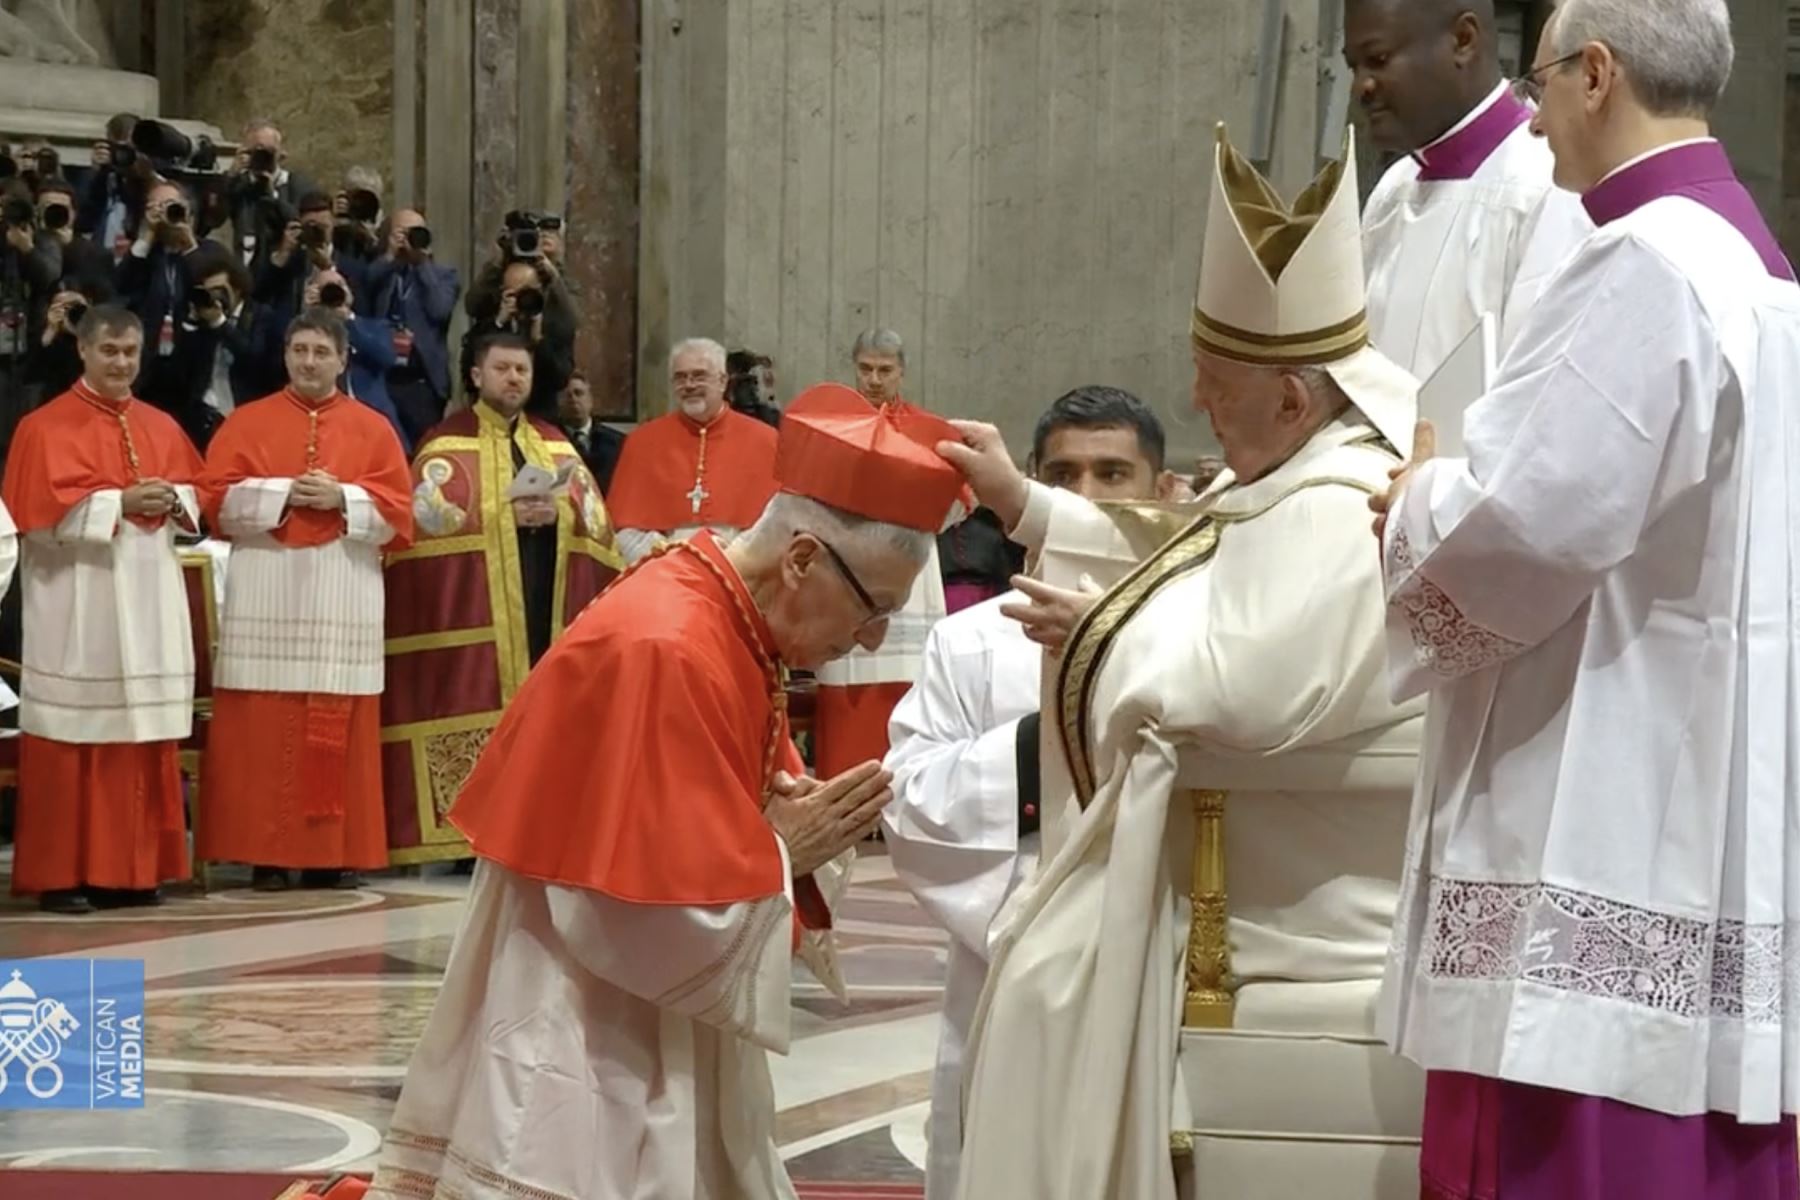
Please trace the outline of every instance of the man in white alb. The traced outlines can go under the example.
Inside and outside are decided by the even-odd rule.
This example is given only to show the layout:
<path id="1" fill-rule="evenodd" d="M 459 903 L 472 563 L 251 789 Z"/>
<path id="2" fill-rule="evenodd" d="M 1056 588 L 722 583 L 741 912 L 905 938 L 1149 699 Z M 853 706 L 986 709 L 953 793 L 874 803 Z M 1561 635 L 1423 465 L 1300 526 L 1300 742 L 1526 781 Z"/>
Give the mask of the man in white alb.
<path id="1" fill-rule="evenodd" d="M 1592 227 L 1576 197 L 1552 186 L 1550 151 L 1529 131 L 1530 107 L 1501 76 L 1493 0 L 1347 0 L 1344 57 L 1354 73 L 1353 93 L 1366 112 L 1370 137 L 1381 151 L 1402 155 L 1384 174 L 1369 198 L 1363 218 L 1371 340 L 1383 353 L 1422 379 L 1428 379 L 1485 312 L 1495 316 L 1503 351 L 1553 271 Z"/>
<path id="2" fill-rule="evenodd" d="M 1534 125 L 1550 142 L 1559 185 L 1578 191 L 1598 228 L 1558 274 L 1521 330 L 1492 388 L 1466 411 L 1463 458 L 1429 461 L 1430 438 L 1380 504 L 1395 693 L 1429 693 L 1444 728 L 1416 806 L 1382 1029 L 1397 1050 L 1431 1069 L 1422 1167 L 1428 1197 L 1757 1199 L 1800 1196 L 1793 1113 L 1800 1104 L 1800 955 L 1792 940 L 1800 915 L 1800 665 L 1793 600 L 1800 518 L 1795 460 L 1800 441 L 1800 296 L 1791 269 L 1706 122 L 1729 77 L 1734 52 L 1725 0 L 1566 0 L 1548 28 L 1527 82 L 1542 95 Z"/>
<path id="3" fill-rule="evenodd" d="M 1380 570 L 1367 545 L 1365 505 L 1411 445 L 1417 384 L 1367 343 L 1353 155 L 1329 165 L 1291 210 L 1221 134 L 1193 325 L 1196 406 L 1208 416 L 1230 469 L 1197 505 L 1195 519 L 1090 607 L 1062 649 L 1043 717 L 1068 762 L 1068 796 L 1045 795 L 1043 861 L 995 920 L 990 977 L 971 1035 L 960 1195 L 965 1200 L 1173 1200 L 1171 1156 L 1194 832 L 1192 806 L 1177 802 L 1179 757 L 1202 754 L 1246 769 L 1268 757 L 1388 732 L 1413 716 L 1386 700 Z M 1283 793 L 1247 789 L 1231 794 L 1234 873 L 1230 935 L 1240 1023 L 1254 1025 L 1270 994 L 1321 996 L 1314 1018 L 1346 1033 L 1369 1028 L 1397 891 L 1407 792 Z M 1023 482 L 990 427 L 963 425 L 966 446 L 944 447 L 1022 543 L 1046 552 L 1059 541 L 1130 542 L 1132 533 L 1080 498 Z M 1026 625 L 1042 638 L 1045 618 L 1032 611 Z"/>
<path id="4" fill-rule="evenodd" d="M 1006 612 L 1024 596 L 1012 591 L 941 619 L 927 637 L 918 681 L 898 703 L 890 724 L 891 747 L 884 765 L 893 774 L 895 799 L 884 815 L 885 839 L 897 873 L 930 916 L 950 932 L 938 1058 L 933 1083 L 926 1187 L 929 1200 L 947 1200 L 954 1195 L 961 1139 L 962 1050 L 987 971 L 987 931 L 996 911 L 1037 860 L 1041 650 Z M 1143 501 L 1167 497 L 1175 480 L 1164 468 L 1165 436 L 1156 414 L 1138 398 L 1114 387 L 1085 386 L 1063 395 L 1039 418 L 1030 468 L 1039 482 L 1094 500 Z"/>

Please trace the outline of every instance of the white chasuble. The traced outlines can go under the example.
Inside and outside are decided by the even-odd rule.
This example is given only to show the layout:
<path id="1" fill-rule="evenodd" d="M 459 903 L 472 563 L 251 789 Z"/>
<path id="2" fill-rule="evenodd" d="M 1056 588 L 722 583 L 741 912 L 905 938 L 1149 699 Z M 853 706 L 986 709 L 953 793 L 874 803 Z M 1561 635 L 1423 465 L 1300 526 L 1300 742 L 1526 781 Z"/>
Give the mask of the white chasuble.
<path id="1" fill-rule="evenodd" d="M 197 498 L 191 485 L 177 484 L 180 511 L 149 530 L 123 516 L 121 489 L 98 489 L 71 508 L 55 527 L 26 534 L 24 550 L 23 638 L 20 730 L 46 739 L 75 744 L 142 743 L 185 739 L 191 730 L 195 667 L 188 602 L 175 542 L 177 523 L 198 530 Z"/>
<path id="2" fill-rule="evenodd" d="M 788 894 L 721 907 L 634 905 L 590 891 L 542 883 L 481 860 L 440 994 L 413 1058 L 370 1193 L 371 1200 L 794 1200 L 775 1142 L 775 1104 L 765 1051 L 785 1052 L 789 1043 L 793 908 Z"/>
<path id="3" fill-rule="evenodd" d="M 1041 651 L 999 607 L 1024 597 L 1009 592 L 946 617 L 927 636 L 919 680 L 895 708 L 890 725 L 891 748 L 884 765 L 894 774 L 894 800 L 883 816 L 884 835 L 895 870 L 928 915 L 950 933 L 938 1056 L 933 1078 L 926 1187 L 928 1200 L 953 1198 L 960 1155 L 963 1048 L 987 972 L 989 928 L 1001 904 L 1037 861 L 1037 834 L 1020 835 L 1019 759 L 1021 719 L 1038 712 Z M 1035 764 L 1037 737 L 1027 750 Z"/>
<path id="4" fill-rule="evenodd" d="M 1190 908 L 1192 811 L 1177 783 L 1180 755 L 1197 751 L 1251 761 L 1395 727 L 1411 716 L 1387 701 L 1381 580 L 1365 507 L 1398 459 L 1354 411 L 1320 432 L 1287 463 L 1255 483 L 1210 491 L 1196 520 L 1106 594 L 1064 649 L 1044 733 L 1066 749 L 1077 796 L 1070 826 L 995 921 L 990 974 L 971 1036 L 960 1196 L 965 1200 L 1173 1200 L 1171 1153 Z M 1231 941 L 1244 998 L 1258 985 L 1360 984 L 1364 993 L 1342 1020 L 1367 1026 L 1397 889 L 1406 795 L 1241 792 L 1231 794 L 1227 855 L 1250 864 L 1234 876 Z M 1092 507 L 1065 493 L 1033 492 L 1072 512 Z"/>
<path id="5" fill-rule="evenodd" d="M 1493 313 L 1503 354 L 1552 275 L 1593 227 L 1576 196 L 1554 187 L 1549 146 L 1520 122 L 1483 157 L 1459 169 L 1425 172 L 1416 156 L 1401 157 L 1381 176 L 1364 209 L 1363 228 L 1371 341 L 1384 354 L 1422 380 L 1430 377 L 1485 313 Z M 1517 102 L 1499 90 L 1466 120 L 1477 123 L 1497 115 L 1489 110 Z M 1474 128 L 1455 130 L 1443 140 L 1450 143 L 1481 133 Z"/>
<path id="6" fill-rule="evenodd" d="M 1726 220 L 1684 196 L 1663 196 L 1600 228 L 1565 268 L 1529 318 L 1494 387 L 1465 414 L 1466 458 L 1425 463 L 1390 516 L 1384 547 L 1394 685 L 1402 695 L 1427 691 L 1443 728 L 1434 775 L 1422 781 L 1409 836 L 1407 879 L 1383 1001 L 1383 1036 L 1420 1064 L 1603 1097 L 1678 1116 L 1718 1110 L 1761 1124 L 1800 1107 L 1800 817 L 1800 661 L 1793 636 L 1800 498 L 1791 488 L 1800 456 L 1800 300 Z"/>
<path id="7" fill-rule="evenodd" d="M 250 478 L 230 486 L 220 508 L 221 531 L 233 544 L 222 623 L 216 686 L 251 691 L 353 695 L 379 695 L 384 681 L 384 590 L 381 549 L 395 534 L 362 486 L 345 484 L 344 536 L 319 546 L 285 547 L 273 535 L 285 520 L 291 479 Z"/>

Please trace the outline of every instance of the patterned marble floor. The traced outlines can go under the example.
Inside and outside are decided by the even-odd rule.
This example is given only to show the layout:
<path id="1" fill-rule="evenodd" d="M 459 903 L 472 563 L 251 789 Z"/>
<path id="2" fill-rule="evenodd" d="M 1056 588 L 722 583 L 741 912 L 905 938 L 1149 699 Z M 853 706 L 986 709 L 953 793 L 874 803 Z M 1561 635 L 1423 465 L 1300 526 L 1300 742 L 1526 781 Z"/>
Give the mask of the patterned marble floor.
<path id="1" fill-rule="evenodd" d="M 365 891 L 258 895 L 231 879 L 214 879 L 212 892 L 176 894 L 156 911 L 47 917 L 15 900 L 0 901 L 0 958 L 51 956 L 142 958 L 147 988 L 147 1102 L 142 1110 L 112 1113 L 0 1111 L 0 1166 L 321 1174 L 369 1169 L 398 1092 L 410 1050 L 433 1001 L 461 911 L 466 877 L 376 878 Z M 916 1184 L 922 1177 L 925 1115 L 944 960 L 944 934 L 926 923 L 878 847 L 860 861 L 837 928 L 852 1002 L 843 1006 L 796 967 L 794 1052 L 772 1060 L 782 1151 L 796 1180 Z M 0 853 L 0 893 L 11 862 Z"/>

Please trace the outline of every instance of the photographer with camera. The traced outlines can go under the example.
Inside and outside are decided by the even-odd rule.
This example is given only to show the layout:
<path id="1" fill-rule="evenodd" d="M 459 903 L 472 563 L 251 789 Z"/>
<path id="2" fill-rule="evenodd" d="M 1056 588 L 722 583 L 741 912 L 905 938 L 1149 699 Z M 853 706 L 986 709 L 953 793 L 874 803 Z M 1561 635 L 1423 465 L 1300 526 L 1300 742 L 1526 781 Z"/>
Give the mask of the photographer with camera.
<path id="1" fill-rule="evenodd" d="M 280 314 L 283 327 L 304 309 L 303 296 L 312 277 L 321 271 L 338 271 L 354 294 L 364 292 L 363 264 L 353 258 L 339 255 L 332 240 L 336 224 L 331 196 L 315 191 L 301 196 L 295 216 L 288 221 L 260 272 L 253 269 L 256 298 Z"/>
<path id="2" fill-rule="evenodd" d="M 23 182 L 15 178 L 0 185 L 0 453 L 9 445 L 13 428 L 38 397 L 32 378 L 33 362 L 37 358 L 45 313 L 61 272 L 61 253 L 57 240 L 38 230 L 34 202 Z"/>
<path id="3" fill-rule="evenodd" d="M 366 280 L 367 268 L 381 252 L 384 246 L 381 228 L 384 216 L 381 175 L 372 168 L 358 165 L 349 167 L 345 174 L 344 185 L 333 197 L 333 245 L 340 262 L 355 259 Z"/>
<path id="4" fill-rule="evenodd" d="M 250 275 L 240 260 L 223 243 L 205 242 L 188 258 L 189 275 L 196 281 L 187 296 L 187 319 L 180 328 L 174 375 L 184 388 L 177 418 L 197 447 L 204 451 L 219 423 L 239 405 L 280 390 L 285 381 L 282 353 L 282 330 L 265 308 L 250 299 Z"/>
<path id="5" fill-rule="evenodd" d="M 387 377 L 387 391 L 412 443 L 443 419 L 450 392 L 448 332 L 462 284 L 454 267 L 437 263 L 433 257 L 431 232 L 420 212 L 407 208 L 394 214 L 383 254 L 369 267 L 362 293 L 365 317 L 388 328 L 396 360 Z"/>
<path id="6" fill-rule="evenodd" d="M 774 403 L 775 383 L 772 359 L 748 349 L 738 349 L 728 354 L 726 361 L 727 375 L 727 399 L 733 409 L 773 427 L 779 428 L 782 410 Z"/>
<path id="7" fill-rule="evenodd" d="M 273 121 L 263 118 L 248 122 L 241 136 L 234 169 L 226 188 L 226 203 L 233 229 L 233 244 L 256 278 L 282 240 L 284 233 L 301 208 L 301 198 L 319 190 L 308 180 L 287 168 L 281 130 Z"/>
<path id="8" fill-rule="evenodd" d="M 108 120 L 105 140 L 94 144 L 87 178 L 81 182 L 81 193 L 76 222 L 76 231 L 89 236 L 117 262 L 123 259 L 136 239 L 143 216 L 148 187 L 155 181 L 154 165 L 137 153 L 130 141 L 139 117 L 121 112 Z"/>
<path id="9" fill-rule="evenodd" d="M 397 360 L 390 335 L 382 323 L 366 318 L 358 319 L 355 310 L 355 294 L 349 281 L 339 268 L 331 267 L 316 272 L 305 286 L 302 311 L 325 309 L 344 323 L 348 339 L 347 360 L 342 383 L 343 391 L 352 398 L 382 414 L 387 420 L 409 456 L 413 442 L 401 422 L 386 387 L 386 376 Z"/>
<path id="10" fill-rule="evenodd" d="M 61 283 L 65 289 L 80 292 L 102 301 L 110 298 L 114 284 L 115 264 L 111 255 L 91 239 L 77 234 L 75 189 L 65 178 L 51 177 L 40 183 L 36 194 L 38 228 L 57 243 L 61 257 Z"/>
<path id="11" fill-rule="evenodd" d="M 532 390 L 524 410 L 531 416 L 554 422 L 557 412 L 557 399 L 574 371 L 575 325 L 554 319 L 550 303 L 560 279 L 546 259 L 515 259 L 501 270 L 499 302 L 492 318 L 475 323 L 464 336 L 460 367 L 465 380 L 474 364 L 474 351 L 486 338 L 496 333 L 512 333 L 524 339 L 533 351 Z"/>
<path id="12" fill-rule="evenodd" d="M 492 321 L 498 313 L 503 291 L 503 273 L 510 264 L 523 261 L 539 266 L 540 281 L 545 293 L 547 323 L 551 336 L 573 340 L 579 320 L 577 306 L 562 274 L 561 261 L 564 232 L 562 217 L 528 210 L 516 210 L 506 213 L 502 231 L 496 240 L 497 252 L 477 276 L 464 303 L 472 322 Z"/>

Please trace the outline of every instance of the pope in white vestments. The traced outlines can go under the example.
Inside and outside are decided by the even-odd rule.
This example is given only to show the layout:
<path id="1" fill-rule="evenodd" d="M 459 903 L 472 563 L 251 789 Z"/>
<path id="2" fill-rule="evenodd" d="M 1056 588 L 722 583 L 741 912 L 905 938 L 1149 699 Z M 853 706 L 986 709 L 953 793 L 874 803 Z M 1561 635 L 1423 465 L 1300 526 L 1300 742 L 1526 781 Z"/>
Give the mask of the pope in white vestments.
<path id="1" fill-rule="evenodd" d="M 1353 155 L 1330 165 L 1290 210 L 1220 132 L 1194 329 L 1197 404 L 1210 418 L 1230 469 L 1196 505 L 1194 519 L 1090 607 L 1061 652 L 1043 716 L 1047 737 L 1060 745 L 1071 788 L 1061 801 L 1045 790 L 1043 861 L 996 919 L 989 981 L 971 1034 L 960 1189 L 962 1200 L 1170 1200 L 1176 1192 L 1170 1155 L 1189 930 L 1193 813 L 1176 781 L 1184 755 L 1245 763 L 1393 729 L 1413 715 L 1386 699 L 1379 567 L 1367 549 L 1367 498 L 1381 491 L 1413 432 L 1417 384 L 1367 344 Z M 1318 995 L 1330 1020 L 1349 1030 L 1368 1026 L 1394 903 L 1407 799 L 1399 792 L 1324 795 L 1243 791 L 1231 794 L 1234 879 L 1231 939 L 1239 1008 L 1277 1014 Z M 956 457 L 1027 548 L 1049 552 L 1059 541 L 1090 542 L 1095 560 L 1123 556 L 1134 535 L 1079 498 L 1033 485 L 1021 499 L 983 476 L 991 445 Z"/>
<path id="2" fill-rule="evenodd" d="M 926 639 L 919 679 L 894 710 L 887 767 L 894 775 L 895 801 L 884 814 L 884 834 L 896 871 L 929 916 L 949 931 L 943 1015 L 932 1093 L 926 1188 L 929 1200 L 953 1197 L 960 1158 L 963 1048 L 986 975 L 989 927 L 1000 906 L 1038 860 L 1041 649 L 1005 611 L 1025 597 L 1013 591 L 963 610 L 939 621 Z M 1155 412 L 1134 396 L 1115 388 L 1081 387 L 1059 398 L 1039 419 L 1031 466 L 1037 480 L 1094 500 L 1150 500 L 1169 491 L 1174 477 L 1163 469 L 1164 434 Z"/>
<path id="3" fill-rule="evenodd" d="M 1485 1083 L 1465 1090 L 1470 1129 L 1428 1110 L 1425 1163 L 1444 1196 L 1487 1195 L 1536 1197 L 1791 1197 L 1798 1194 L 1792 1114 L 1800 1107 L 1800 957 L 1789 940 L 1800 926 L 1800 667 L 1794 600 L 1800 534 L 1800 298 L 1791 269 L 1702 117 L 1722 90 L 1732 57 L 1725 8 L 1718 0 L 1648 0 L 1642 18 L 1576 3 L 1561 8 L 1539 52 L 1540 125 L 1598 227 L 1547 289 L 1489 391 L 1466 411 L 1463 458 L 1418 461 L 1388 502 L 1383 543 L 1395 694 L 1429 693 L 1445 728 L 1413 818 L 1405 890 L 1384 997 L 1383 1032 L 1401 1052 L 1438 1072 L 1430 1109 L 1448 1107 L 1447 1079 Z"/>
<path id="4" fill-rule="evenodd" d="M 1502 77 L 1492 4 L 1465 0 L 1348 0 L 1345 16 L 1345 56 L 1354 73 L 1352 92 L 1367 113 L 1370 136 L 1379 150 L 1400 154 L 1371 191 L 1363 216 L 1371 340 L 1382 352 L 1421 379 L 1428 379 L 1485 313 L 1494 316 L 1502 352 L 1514 338 L 1549 277 L 1593 226 L 1575 196 L 1553 186 L 1551 151 L 1529 128 L 1531 108 Z"/>

